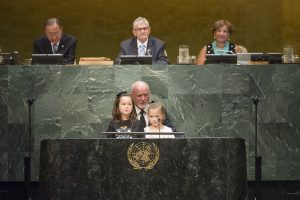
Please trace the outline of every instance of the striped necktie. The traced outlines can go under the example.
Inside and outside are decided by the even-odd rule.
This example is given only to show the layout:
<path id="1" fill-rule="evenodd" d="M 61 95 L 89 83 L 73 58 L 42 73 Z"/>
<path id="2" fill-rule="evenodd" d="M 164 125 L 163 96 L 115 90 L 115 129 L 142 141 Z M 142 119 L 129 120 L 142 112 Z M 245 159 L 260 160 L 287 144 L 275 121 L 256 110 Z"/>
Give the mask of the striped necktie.
<path id="1" fill-rule="evenodd" d="M 53 44 L 52 46 L 52 50 L 53 54 L 57 53 L 58 51 L 58 44 Z"/>
<path id="2" fill-rule="evenodd" d="M 143 44 L 139 46 L 139 50 L 138 55 L 140 56 L 144 56 L 145 54 L 145 44 L 144 46 Z"/>

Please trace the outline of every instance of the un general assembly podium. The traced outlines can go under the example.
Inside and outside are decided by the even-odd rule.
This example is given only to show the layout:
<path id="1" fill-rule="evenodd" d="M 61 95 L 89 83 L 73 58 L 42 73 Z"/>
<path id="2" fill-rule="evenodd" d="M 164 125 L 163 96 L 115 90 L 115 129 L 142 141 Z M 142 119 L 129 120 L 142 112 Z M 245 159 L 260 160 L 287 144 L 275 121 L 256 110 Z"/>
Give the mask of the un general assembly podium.
<path id="1" fill-rule="evenodd" d="M 246 198 L 247 183 L 245 141 L 239 138 L 211 137 L 204 138 L 148 139 L 139 138 L 135 139 L 47 139 L 41 142 L 40 167 L 40 194 L 44 200 L 62 200 L 66 199 L 79 200 L 94 200 L 98 199 L 109 200 L 212 200 L 241 200 Z"/>

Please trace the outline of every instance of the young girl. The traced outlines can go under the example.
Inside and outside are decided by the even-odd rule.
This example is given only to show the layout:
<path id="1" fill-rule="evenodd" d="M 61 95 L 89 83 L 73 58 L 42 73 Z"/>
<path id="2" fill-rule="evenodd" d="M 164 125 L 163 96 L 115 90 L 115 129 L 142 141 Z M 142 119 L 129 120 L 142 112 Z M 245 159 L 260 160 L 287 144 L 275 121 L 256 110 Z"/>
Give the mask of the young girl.
<path id="1" fill-rule="evenodd" d="M 173 132 L 171 128 L 164 125 L 165 115 L 165 109 L 161 103 L 157 102 L 158 103 L 151 103 L 148 108 L 148 114 L 149 122 L 149 126 L 144 129 L 144 132 Z M 148 138 L 174 138 L 174 135 L 168 135 L 164 134 L 160 135 L 154 135 L 146 134 L 145 137 Z"/>
<path id="2" fill-rule="evenodd" d="M 119 92 L 121 93 L 117 94 L 113 108 L 112 113 L 113 118 L 108 127 L 106 131 L 107 132 L 136 132 L 140 131 L 139 122 L 136 118 L 136 112 L 134 108 L 134 104 L 131 95 L 126 92 Z M 113 134 L 115 135 L 109 137 L 126 138 L 131 136 L 124 134 L 123 134 Z"/>

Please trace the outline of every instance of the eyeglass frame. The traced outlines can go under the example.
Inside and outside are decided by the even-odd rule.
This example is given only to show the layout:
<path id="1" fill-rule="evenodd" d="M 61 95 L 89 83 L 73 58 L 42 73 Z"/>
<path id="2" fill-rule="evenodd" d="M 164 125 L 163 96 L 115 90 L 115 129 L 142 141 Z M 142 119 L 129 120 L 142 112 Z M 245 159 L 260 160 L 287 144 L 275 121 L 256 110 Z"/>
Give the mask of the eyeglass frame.
<path id="1" fill-rule="evenodd" d="M 44 33 L 49 37 L 53 37 L 56 36 L 57 37 L 61 35 L 62 34 L 62 30 L 59 31 L 51 33 L 46 33 L 48 32 Z"/>
<path id="2" fill-rule="evenodd" d="M 144 27 L 138 28 L 134 28 L 135 31 L 140 32 L 143 30 L 143 31 L 147 31 L 151 28 L 148 26 Z"/>

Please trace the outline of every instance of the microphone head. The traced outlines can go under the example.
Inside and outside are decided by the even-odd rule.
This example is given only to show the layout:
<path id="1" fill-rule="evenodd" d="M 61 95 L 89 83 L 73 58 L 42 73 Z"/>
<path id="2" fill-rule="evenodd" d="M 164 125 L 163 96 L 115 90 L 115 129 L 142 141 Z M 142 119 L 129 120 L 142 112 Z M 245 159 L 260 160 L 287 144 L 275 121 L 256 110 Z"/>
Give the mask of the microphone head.
<path id="1" fill-rule="evenodd" d="M 161 121 L 161 119 L 159 118 L 157 120 L 159 124 Z"/>

